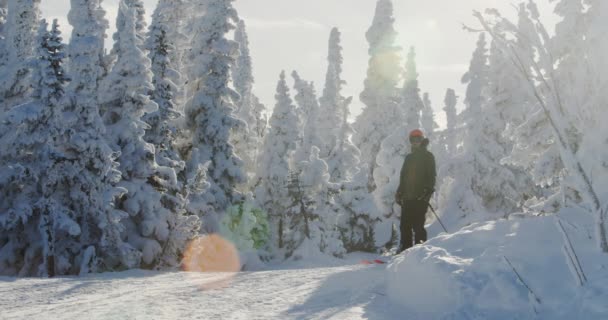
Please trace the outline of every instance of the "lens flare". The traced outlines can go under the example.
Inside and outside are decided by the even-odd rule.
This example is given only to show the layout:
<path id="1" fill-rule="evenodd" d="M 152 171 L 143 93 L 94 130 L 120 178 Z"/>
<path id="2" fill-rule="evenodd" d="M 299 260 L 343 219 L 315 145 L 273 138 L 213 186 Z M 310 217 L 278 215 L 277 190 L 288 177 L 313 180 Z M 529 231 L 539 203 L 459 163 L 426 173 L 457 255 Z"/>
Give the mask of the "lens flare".
<path id="1" fill-rule="evenodd" d="M 238 251 L 233 244 L 220 236 L 216 234 L 212 234 L 193 239 L 185 249 L 182 267 L 184 271 L 202 273 L 214 273 L 211 278 L 201 279 L 201 277 L 193 275 L 192 281 L 197 281 L 204 280 L 199 283 L 200 291 L 205 291 L 223 289 L 229 287 L 237 273 L 241 267 Z"/>
<path id="2" fill-rule="evenodd" d="M 238 272 L 241 266 L 238 252 L 234 245 L 217 234 L 210 234 L 194 239 L 187 247 L 184 254 L 183 265 L 184 271 L 195 272 Z"/>

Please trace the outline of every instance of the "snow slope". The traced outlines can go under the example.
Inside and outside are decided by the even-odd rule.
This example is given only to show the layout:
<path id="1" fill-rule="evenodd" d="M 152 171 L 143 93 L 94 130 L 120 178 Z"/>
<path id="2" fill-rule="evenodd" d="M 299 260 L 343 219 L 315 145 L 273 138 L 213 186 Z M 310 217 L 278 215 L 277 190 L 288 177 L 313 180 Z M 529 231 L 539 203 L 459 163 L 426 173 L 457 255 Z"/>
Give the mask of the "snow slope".
<path id="1" fill-rule="evenodd" d="M 208 319 L 395 319 L 400 317 L 391 313 L 383 288 L 386 265 L 359 265 L 359 259 L 351 257 L 340 266 L 302 269 L 303 265 L 291 266 L 287 269 L 233 274 L 220 273 L 158 272 L 135 271 L 102 274 L 79 278 L 70 277 L 50 279 L 28 279 L 0 278 L 0 319 Z"/>
<path id="2" fill-rule="evenodd" d="M 421 246 L 417 246 L 397 257 L 389 267 L 387 277 L 388 295 L 394 304 L 401 306 L 412 319 L 608 319 L 608 255 L 601 253 L 593 234 L 593 217 L 583 211 L 567 210 L 555 216 L 516 218 L 473 224 L 453 234 L 442 234 Z M 566 242 L 564 234 L 558 227 L 558 216 L 562 223 L 581 265 L 587 281 L 581 286 L 574 268 L 570 265 L 564 246 Z"/>
<path id="3" fill-rule="evenodd" d="M 375 259 L 374 255 L 352 254 L 343 260 L 319 257 L 267 267 L 271 270 L 235 273 L 153 272 L 140 270 L 92 275 L 85 277 L 66 277 L 50 279 L 31 279 L 0 277 L 0 319 L 281 319 L 497 319 L 608 319 L 608 256 L 600 252 L 593 235 L 593 217 L 582 212 L 571 210 L 556 216 L 518 218 L 473 224 L 453 234 L 442 234 L 391 259 L 385 265 L 360 263 L 364 259 Z M 588 280 L 581 286 L 564 250 L 564 234 L 558 229 L 557 216 L 561 220 Z"/>

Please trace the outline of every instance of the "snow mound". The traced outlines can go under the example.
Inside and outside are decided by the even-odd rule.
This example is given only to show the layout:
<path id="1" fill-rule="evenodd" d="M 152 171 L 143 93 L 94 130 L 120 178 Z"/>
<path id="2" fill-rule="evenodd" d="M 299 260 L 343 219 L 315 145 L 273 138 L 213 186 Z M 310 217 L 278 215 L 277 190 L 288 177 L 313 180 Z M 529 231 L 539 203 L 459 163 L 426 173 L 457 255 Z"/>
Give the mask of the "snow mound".
<path id="1" fill-rule="evenodd" d="M 562 213 L 560 218 L 576 252 L 588 280 L 583 286 L 579 286 L 575 269 L 568 265 L 569 260 L 564 249 L 565 237 L 558 227 L 558 217 L 544 217 L 497 221 L 474 224 L 465 228 L 454 234 L 442 235 L 407 251 L 399 256 L 389 265 L 387 273 L 387 292 L 390 300 L 403 307 L 412 319 L 604 319 L 608 314 L 608 272 L 608 256 L 601 253 L 592 237 L 592 218 L 580 212 Z"/>

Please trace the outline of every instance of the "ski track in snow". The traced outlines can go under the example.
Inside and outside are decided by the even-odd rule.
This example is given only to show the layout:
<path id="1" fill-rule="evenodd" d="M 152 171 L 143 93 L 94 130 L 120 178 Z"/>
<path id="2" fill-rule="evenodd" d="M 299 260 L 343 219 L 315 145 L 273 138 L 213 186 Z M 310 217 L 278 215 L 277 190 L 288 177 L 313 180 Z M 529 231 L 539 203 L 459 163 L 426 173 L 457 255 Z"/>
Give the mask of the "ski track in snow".
<path id="1" fill-rule="evenodd" d="M 295 269 L 237 273 L 233 274 L 177 272 L 165 273 L 136 270 L 119 273 L 110 273 L 78 278 L 72 277 L 49 279 L 28 279 L 0 278 L 0 319 L 224 319 L 391 319 L 402 318 L 395 314 L 395 306 L 390 307 L 386 296 L 385 281 L 386 265 L 357 265 L 323 268 Z"/>

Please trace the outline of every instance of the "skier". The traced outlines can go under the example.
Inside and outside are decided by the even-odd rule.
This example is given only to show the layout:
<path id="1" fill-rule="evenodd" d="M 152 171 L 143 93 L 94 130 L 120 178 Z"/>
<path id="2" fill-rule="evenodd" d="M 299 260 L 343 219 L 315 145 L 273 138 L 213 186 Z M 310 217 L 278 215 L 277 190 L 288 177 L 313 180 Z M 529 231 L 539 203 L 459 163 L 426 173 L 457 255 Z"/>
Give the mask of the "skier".
<path id="1" fill-rule="evenodd" d="M 405 158 L 404 162 L 400 175 L 400 183 L 395 198 L 397 203 L 401 206 L 402 210 L 400 223 L 401 243 L 398 252 L 399 253 L 411 247 L 415 244 L 421 243 L 427 241 L 427 233 L 424 227 L 425 223 L 426 214 L 431 196 L 434 191 L 436 176 L 435 158 L 431 152 L 427 150 L 429 142 L 421 130 L 417 129 L 410 132 L 409 137 L 411 145 L 411 151 Z"/>

